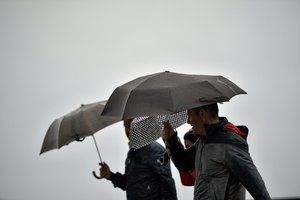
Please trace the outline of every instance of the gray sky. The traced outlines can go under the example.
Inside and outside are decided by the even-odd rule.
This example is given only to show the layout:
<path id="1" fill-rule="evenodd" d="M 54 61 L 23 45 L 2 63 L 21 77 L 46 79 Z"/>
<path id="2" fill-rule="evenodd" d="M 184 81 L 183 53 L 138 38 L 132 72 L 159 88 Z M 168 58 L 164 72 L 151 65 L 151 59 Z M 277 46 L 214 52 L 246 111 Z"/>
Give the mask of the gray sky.
<path id="1" fill-rule="evenodd" d="M 92 171 L 98 169 L 98 157 L 91 136 L 81 143 L 72 143 L 68 146 L 38 156 L 46 132 L 52 121 L 76 108 L 81 104 L 107 99 L 115 87 L 139 76 L 167 70 L 180 73 L 224 75 L 249 93 L 234 97 L 231 101 L 220 106 L 220 114 L 227 116 L 230 121 L 236 124 L 245 124 L 250 128 L 249 142 L 251 155 L 265 182 L 272 197 L 287 196 L 300 196 L 299 134 L 297 128 L 299 110 L 300 84 L 299 76 L 300 70 L 300 1 L 293 0 L 209 1 L 174 0 L 128 1 L 65 0 L 59 1 L 0 0 L 0 90 L 1 94 L 0 187 L 0 200 L 28 200 L 41 199 L 45 200 L 86 199 L 125 199 L 125 192 L 114 188 L 109 181 L 93 179 Z M 111 170 L 124 172 L 124 162 L 127 150 L 127 142 L 121 122 L 96 133 L 96 137 L 104 160 L 111 166 Z M 171 165 L 176 184 L 179 199 L 192 199 L 193 188 L 181 186 L 177 170 Z M 179 129 L 181 138 L 188 126 Z"/>

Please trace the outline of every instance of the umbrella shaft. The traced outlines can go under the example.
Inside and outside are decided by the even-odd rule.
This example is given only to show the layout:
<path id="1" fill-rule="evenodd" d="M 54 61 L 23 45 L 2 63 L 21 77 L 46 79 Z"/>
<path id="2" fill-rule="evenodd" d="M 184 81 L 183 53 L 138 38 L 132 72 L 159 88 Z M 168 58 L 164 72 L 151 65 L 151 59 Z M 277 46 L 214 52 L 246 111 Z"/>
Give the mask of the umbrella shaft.
<path id="1" fill-rule="evenodd" d="M 95 139 L 94 135 L 92 135 L 94 141 L 97 151 L 100 161 L 100 163 L 102 163 L 102 159 L 99 151 L 98 146 Z"/>

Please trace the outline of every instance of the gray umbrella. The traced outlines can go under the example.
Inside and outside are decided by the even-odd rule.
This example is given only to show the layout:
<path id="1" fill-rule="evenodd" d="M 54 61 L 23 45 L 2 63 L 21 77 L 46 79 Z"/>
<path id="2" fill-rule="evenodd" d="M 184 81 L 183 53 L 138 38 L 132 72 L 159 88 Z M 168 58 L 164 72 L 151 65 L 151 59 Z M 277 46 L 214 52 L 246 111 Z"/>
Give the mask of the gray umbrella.
<path id="1" fill-rule="evenodd" d="M 146 116 L 154 116 L 162 114 L 172 114 L 192 108 L 213 103 L 229 101 L 234 96 L 240 94 L 246 94 L 246 92 L 229 80 L 222 76 L 202 75 L 195 75 L 167 72 L 156 73 L 137 78 L 122 85 L 116 88 L 111 95 L 102 113 L 103 116 L 108 116 L 115 117 L 119 119 L 125 119 Z"/>
<path id="2" fill-rule="evenodd" d="M 48 130 L 45 136 L 42 146 L 40 154 L 48 151 L 54 149 L 58 149 L 74 141 L 81 141 L 87 136 L 91 136 L 98 131 L 116 122 L 120 121 L 113 117 L 109 117 L 101 116 L 99 112 L 101 112 L 105 106 L 106 100 L 101 102 L 92 103 L 84 105 L 82 104 L 79 108 L 53 121 Z M 94 137 L 93 137 L 98 153 L 101 163 L 102 160 Z"/>

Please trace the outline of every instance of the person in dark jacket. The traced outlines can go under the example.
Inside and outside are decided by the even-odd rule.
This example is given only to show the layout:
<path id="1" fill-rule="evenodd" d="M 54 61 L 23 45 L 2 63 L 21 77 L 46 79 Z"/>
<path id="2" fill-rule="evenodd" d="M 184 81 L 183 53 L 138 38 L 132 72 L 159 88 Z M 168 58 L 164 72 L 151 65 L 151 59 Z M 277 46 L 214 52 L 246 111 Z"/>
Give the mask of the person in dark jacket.
<path id="1" fill-rule="evenodd" d="M 168 158 L 166 150 L 163 146 L 156 142 L 153 142 L 143 147 L 138 149 L 131 148 L 128 153 L 125 164 L 125 174 L 111 172 L 109 166 L 104 162 L 100 164 L 100 178 L 94 172 L 94 176 L 99 179 L 104 178 L 111 181 L 114 186 L 126 191 L 127 199 L 130 200 L 177 200 L 177 196 L 176 192 L 175 183 L 171 173 L 170 162 L 167 158 Z M 129 139 L 130 127 L 132 119 L 124 120 L 125 133 Z"/>
<path id="2" fill-rule="evenodd" d="M 187 171 L 179 171 L 180 178 L 182 185 L 187 186 L 194 186 L 196 174 L 195 169 L 191 169 Z M 196 134 L 194 134 L 192 129 L 185 133 L 183 137 L 184 141 L 184 144 L 185 148 L 189 148 L 190 147 L 197 141 L 198 137 Z"/>
<path id="3" fill-rule="evenodd" d="M 183 137 L 185 148 L 189 148 L 190 147 L 197 141 L 198 137 L 198 135 L 194 134 L 193 130 L 191 129 L 185 133 Z"/>
<path id="4" fill-rule="evenodd" d="M 168 122 L 164 123 L 165 128 L 162 134 L 162 138 L 166 141 L 166 145 L 170 153 L 175 166 L 180 170 L 184 171 L 196 168 L 196 179 L 194 189 L 194 200 L 208 200 L 212 199 L 217 200 L 237 199 L 241 200 L 245 199 L 245 187 L 254 199 L 269 200 L 271 199 L 263 180 L 254 163 L 249 153 L 248 145 L 245 138 L 247 134 L 247 127 L 242 127 L 238 128 L 231 123 L 224 117 L 219 117 L 217 103 L 205 106 L 191 109 L 187 111 L 188 119 L 188 123 L 192 125 L 194 133 L 200 136 L 196 143 L 188 149 L 184 149 L 182 145 L 178 140 L 177 134 Z"/>

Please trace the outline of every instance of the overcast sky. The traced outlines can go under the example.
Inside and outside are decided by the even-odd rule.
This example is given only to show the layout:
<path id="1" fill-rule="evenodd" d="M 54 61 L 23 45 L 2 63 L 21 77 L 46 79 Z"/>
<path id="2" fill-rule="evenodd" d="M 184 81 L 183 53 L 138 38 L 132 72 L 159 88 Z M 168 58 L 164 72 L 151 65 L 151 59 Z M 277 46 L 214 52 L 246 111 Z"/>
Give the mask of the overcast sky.
<path id="1" fill-rule="evenodd" d="M 53 120 L 73 110 L 82 104 L 108 99 L 114 88 L 136 77 L 167 70 L 178 73 L 223 75 L 244 89 L 248 94 L 234 97 L 230 102 L 220 105 L 220 114 L 226 116 L 232 123 L 248 125 L 250 131 L 249 138 L 250 152 L 255 163 L 261 174 L 272 197 L 291 196 L 300 196 L 300 149 L 299 145 L 300 135 L 298 129 L 299 117 L 300 79 L 300 0 L 245 0 L 209 1 L 194 0 L 137 0 L 133 1 L 69 0 L 52 1 L 48 0 L 0 0 L 0 110 L 1 131 L 0 148 L 0 200 L 57 200 L 110 199 L 115 200 L 126 199 L 125 192 L 114 188 L 110 182 L 93 178 L 92 171 L 98 169 L 98 157 L 91 136 L 81 143 L 75 142 L 58 150 L 39 155 L 42 143 L 47 130 Z M 124 172 L 124 163 L 128 147 L 122 124 L 117 123 L 95 134 L 103 158 L 110 166 L 112 171 Z M 193 187 L 182 187 L 176 168 L 172 164 L 172 172 L 175 179 L 179 199 L 192 199 Z M 179 129 L 180 137 L 190 126 L 186 125 Z"/>

